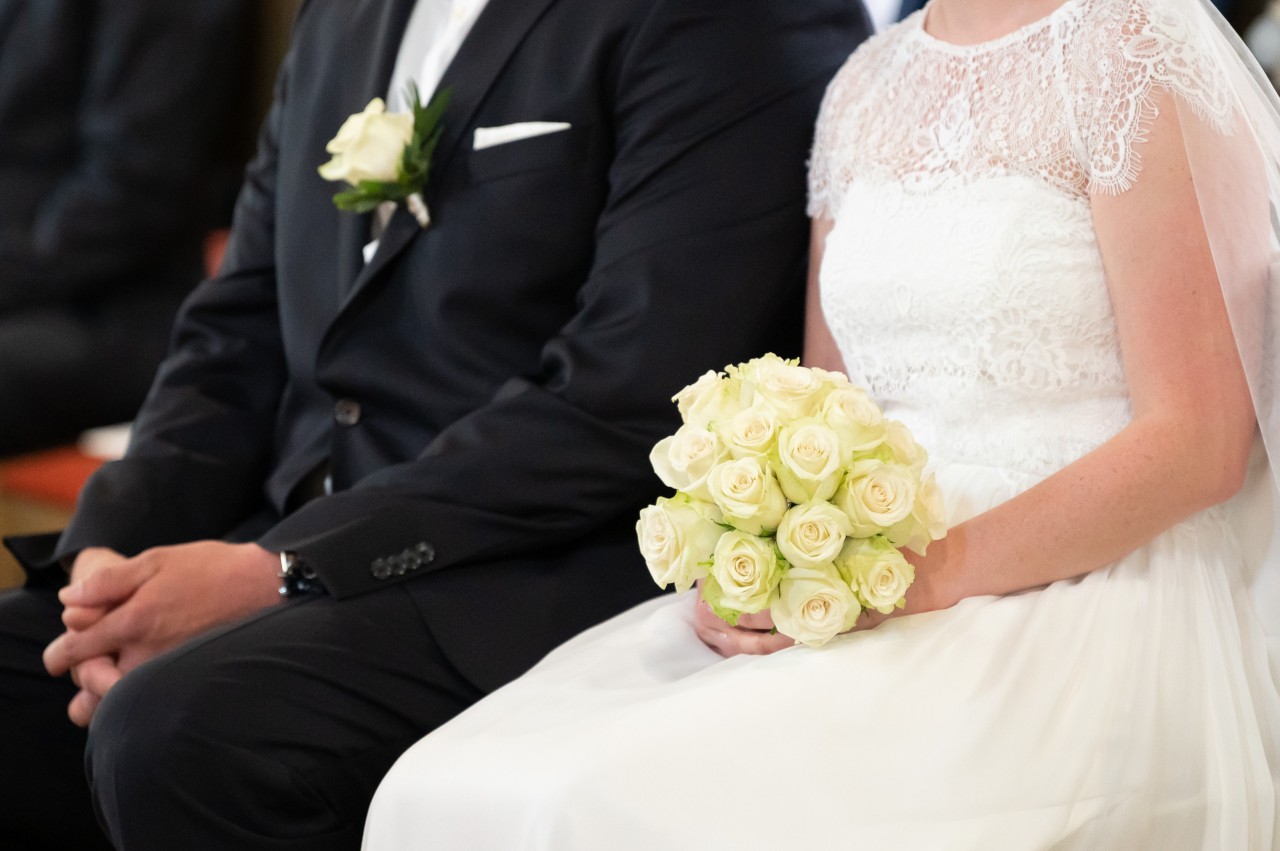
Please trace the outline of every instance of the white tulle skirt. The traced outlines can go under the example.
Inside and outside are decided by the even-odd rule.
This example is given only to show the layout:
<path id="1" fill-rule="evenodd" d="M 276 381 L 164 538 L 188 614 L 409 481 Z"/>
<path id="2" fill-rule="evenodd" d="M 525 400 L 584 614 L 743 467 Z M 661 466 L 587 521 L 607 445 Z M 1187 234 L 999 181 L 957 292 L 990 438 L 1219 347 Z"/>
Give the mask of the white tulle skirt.
<path id="1" fill-rule="evenodd" d="M 793 648 L 770 656 L 722 659 L 699 642 L 692 628 L 692 596 L 667 597 L 644 604 L 568 642 L 526 675 L 413 746 L 391 770 L 374 799 L 364 837 L 367 850 L 466 849 L 573 851 L 683 849 L 1140 849 L 1224 851 L 1277 848 L 1277 775 L 1280 768 L 1280 705 L 1263 635 L 1240 578 L 1239 547 L 1220 508 L 1183 523 L 1108 569 L 1007 598 L 970 598 L 952 609 L 893 620 L 873 630 L 840 637 L 821 649 Z M 1008 471 L 952 464 L 937 471 L 955 523 L 1022 491 L 1033 481 Z"/>

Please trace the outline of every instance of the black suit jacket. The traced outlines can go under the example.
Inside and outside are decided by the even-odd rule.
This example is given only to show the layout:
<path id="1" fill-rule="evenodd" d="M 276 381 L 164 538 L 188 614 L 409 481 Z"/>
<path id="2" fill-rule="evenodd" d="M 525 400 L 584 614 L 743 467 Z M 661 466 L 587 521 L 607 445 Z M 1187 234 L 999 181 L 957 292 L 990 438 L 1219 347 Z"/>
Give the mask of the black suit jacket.
<path id="1" fill-rule="evenodd" d="M 339 599 L 407 580 L 427 624 L 462 671 L 485 688 L 511 678 L 564 638 L 654 591 L 633 540 L 636 511 L 660 490 L 646 459 L 652 444 L 679 424 L 671 394 L 704 371 L 769 351 L 798 352 L 806 245 L 805 166 L 816 110 L 828 80 L 868 29 L 857 0 L 490 0 L 441 83 L 453 92 L 426 196 L 434 221 L 424 232 L 403 209 L 395 213 L 370 264 L 361 265 L 369 218 L 333 209 L 334 186 L 317 176 L 326 143 L 346 117 L 385 92 L 412 0 L 311 0 L 302 10 L 257 157 L 239 201 L 229 253 L 220 276 L 200 286 L 179 317 L 173 349 L 137 422 L 129 455 L 93 477 L 55 556 L 102 544 L 131 554 L 149 546 L 212 537 L 255 537 L 270 551 L 295 550 Z M 569 122 L 570 130 L 475 151 L 474 129 L 537 120 Z M 328 459 L 337 492 L 286 513 L 290 494 L 306 474 Z"/>

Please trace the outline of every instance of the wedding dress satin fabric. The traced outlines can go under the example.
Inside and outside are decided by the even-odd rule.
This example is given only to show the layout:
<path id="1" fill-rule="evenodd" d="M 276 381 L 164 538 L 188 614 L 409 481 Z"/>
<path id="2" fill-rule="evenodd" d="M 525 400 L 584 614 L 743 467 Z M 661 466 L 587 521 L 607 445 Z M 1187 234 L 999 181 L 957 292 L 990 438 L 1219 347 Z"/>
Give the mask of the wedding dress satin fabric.
<path id="1" fill-rule="evenodd" d="M 1277 254 L 1280 136 L 1275 95 L 1218 15 L 1202 0 L 1069 0 L 1048 16 L 995 41 L 963 47 L 938 40 L 923 29 L 927 9 L 860 47 L 830 86 L 820 117 L 811 172 L 811 215 L 834 219 L 820 275 L 823 310 L 850 372 L 928 448 L 952 525 L 1009 499 L 1108 440 L 1129 422 L 1132 411 L 1089 198 L 1128 191 L 1143 180 L 1142 143 L 1172 109 L 1184 138 L 1209 240 L 1256 405 L 1260 435 L 1249 485 L 1231 502 L 1191 517 L 1109 567 L 1021 594 L 966 599 L 951 609 L 896 619 L 814 649 L 795 647 L 770 656 L 721 659 L 694 636 L 692 596 L 665 597 L 630 611 L 567 643 L 526 675 L 415 745 L 390 772 L 373 802 L 364 840 L 369 851 L 413 849 L 986 849 L 1268 849 L 1280 847 L 1276 790 L 1280 764 L 1280 570 L 1274 481 L 1263 444 L 1280 453 L 1276 334 L 1280 326 Z"/>

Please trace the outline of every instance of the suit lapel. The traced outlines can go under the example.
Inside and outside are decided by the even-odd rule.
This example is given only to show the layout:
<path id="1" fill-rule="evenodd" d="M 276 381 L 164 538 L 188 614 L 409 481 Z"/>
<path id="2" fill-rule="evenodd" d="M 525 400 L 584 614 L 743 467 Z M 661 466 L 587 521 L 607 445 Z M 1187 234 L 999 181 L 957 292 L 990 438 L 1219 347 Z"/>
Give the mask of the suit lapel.
<path id="1" fill-rule="evenodd" d="M 443 132 L 432 165 L 432 173 L 437 175 L 446 168 L 462 141 L 476 111 L 513 53 L 535 22 L 555 0 L 489 0 L 444 75 L 437 90 L 450 89 L 452 98 L 442 120 Z M 381 238 L 375 255 L 357 275 L 344 303 L 343 308 L 402 251 L 423 231 L 402 205 L 397 208 Z M 391 59 L 379 72 L 382 92 L 387 87 L 393 69 L 400 37 L 413 5 L 412 0 L 396 0 L 408 10 L 387 19 L 387 24 L 395 29 L 381 32 L 379 37 L 393 44 L 382 48 Z M 432 197 L 429 191 L 426 196 L 432 216 L 448 214 L 431 206 Z"/>
<path id="2" fill-rule="evenodd" d="M 343 117 L 362 110 L 373 97 L 385 97 L 399 51 L 401 36 L 417 0 L 361 0 L 353 9 L 348 39 L 343 49 L 357 56 L 359 52 L 372 52 L 375 60 L 369 63 L 364 74 L 351 75 L 343 93 Z M 344 265 L 339 274 L 340 296 L 343 300 L 354 290 L 363 266 L 363 247 L 370 239 L 372 215 L 342 212 L 339 230 L 339 256 Z M 335 126 L 327 132 L 334 133 L 339 129 Z"/>

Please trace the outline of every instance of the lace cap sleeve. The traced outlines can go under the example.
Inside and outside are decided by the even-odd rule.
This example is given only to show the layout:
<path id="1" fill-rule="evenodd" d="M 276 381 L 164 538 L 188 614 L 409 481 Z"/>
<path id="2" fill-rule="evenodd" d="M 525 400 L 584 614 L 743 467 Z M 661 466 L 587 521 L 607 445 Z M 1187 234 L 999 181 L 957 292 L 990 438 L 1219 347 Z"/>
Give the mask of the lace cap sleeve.
<path id="1" fill-rule="evenodd" d="M 1195 114 L 1223 134 L 1229 131 L 1231 112 L 1230 89 L 1205 40 L 1174 0 L 1101 0 L 1091 6 L 1067 63 L 1082 160 L 1088 172 L 1087 192 L 1115 194 L 1131 189 L 1141 170 L 1140 151 L 1136 149 L 1158 113 L 1158 102 L 1169 92 L 1190 106 Z"/>
<path id="2" fill-rule="evenodd" d="M 846 182 L 839 177 L 840 125 L 849 103 L 849 89 L 850 67 L 853 61 L 852 56 L 828 85 L 819 112 L 808 170 L 808 196 L 807 213 L 810 218 L 835 219 Z"/>

